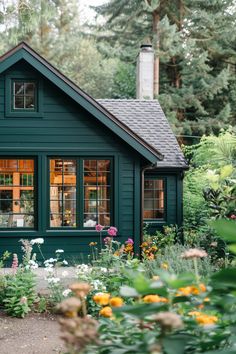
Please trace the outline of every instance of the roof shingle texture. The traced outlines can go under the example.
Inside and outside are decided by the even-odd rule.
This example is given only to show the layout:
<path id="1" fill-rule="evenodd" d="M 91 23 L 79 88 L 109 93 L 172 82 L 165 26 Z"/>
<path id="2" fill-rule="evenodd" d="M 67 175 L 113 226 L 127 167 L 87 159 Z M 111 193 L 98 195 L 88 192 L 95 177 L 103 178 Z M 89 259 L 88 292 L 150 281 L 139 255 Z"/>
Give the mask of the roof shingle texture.
<path id="1" fill-rule="evenodd" d="M 119 120 L 126 125 L 138 135 L 164 156 L 163 160 L 157 162 L 157 166 L 164 167 L 171 167 L 186 168 L 187 165 L 182 152 L 166 118 L 157 100 L 143 100 L 111 99 L 97 99 L 98 103 L 102 105 L 107 110 Z"/>

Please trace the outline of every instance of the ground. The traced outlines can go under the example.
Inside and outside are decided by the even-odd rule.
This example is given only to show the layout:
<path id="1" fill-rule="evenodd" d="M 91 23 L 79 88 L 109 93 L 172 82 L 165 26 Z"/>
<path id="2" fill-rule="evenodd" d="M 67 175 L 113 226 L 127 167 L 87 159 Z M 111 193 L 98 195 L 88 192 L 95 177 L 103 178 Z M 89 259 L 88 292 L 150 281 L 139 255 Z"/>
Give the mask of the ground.
<path id="1" fill-rule="evenodd" d="M 0 354 L 54 354 L 65 353 L 65 348 L 63 348 L 63 343 L 60 337 L 60 333 L 58 321 L 58 316 L 34 313 L 31 313 L 23 319 L 14 318 L 7 316 L 2 312 L 0 312 Z M 37 291 L 40 293 L 47 293 L 47 283 L 45 279 L 46 272 L 42 267 L 34 271 L 37 276 Z M 65 286 L 70 284 L 75 281 L 75 268 L 71 267 L 57 269 L 57 275 L 61 277 L 63 271 L 67 270 L 68 274 L 66 278 L 62 279 Z M 0 274 L 12 273 L 12 269 L 3 268 L 5 269 L 0 269 Z"/>
<path id="2" fill-rule="evenodd" d="M 60 331 L 56 316 L 35 313 L 29 314 L 25 319 L 12 318 L 0 312 L 0 353 L 3 354 L 45 354 L 62 353 L 66 351 L 63 348 L 63 343 L 60 337 Z"/>

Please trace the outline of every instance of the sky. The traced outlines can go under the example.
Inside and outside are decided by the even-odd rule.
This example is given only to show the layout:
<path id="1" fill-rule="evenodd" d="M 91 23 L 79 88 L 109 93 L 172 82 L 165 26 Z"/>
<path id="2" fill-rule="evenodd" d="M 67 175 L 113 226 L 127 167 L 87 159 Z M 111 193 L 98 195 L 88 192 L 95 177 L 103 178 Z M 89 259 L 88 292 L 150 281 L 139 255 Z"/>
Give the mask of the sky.
<path id="1" fill-rule="evenodd" d="M 98 6 L 105 3 L 108 0 L 78 0 L 78 4 L 79 3 L 82 10 L 83 11 L 81 15 L 81 21 L 83 22 L 90 21 L 94 18 L 95 14 L 95 13 L 91 8 L 90 10 L 89 6 Z"/>

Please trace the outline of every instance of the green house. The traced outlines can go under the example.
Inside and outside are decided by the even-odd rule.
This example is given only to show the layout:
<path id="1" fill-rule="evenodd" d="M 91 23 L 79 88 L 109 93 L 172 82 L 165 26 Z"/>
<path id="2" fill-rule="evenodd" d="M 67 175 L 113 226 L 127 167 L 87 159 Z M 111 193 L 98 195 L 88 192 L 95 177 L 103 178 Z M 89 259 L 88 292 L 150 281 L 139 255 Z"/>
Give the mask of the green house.
<path id="1" fill-rule="evenodd" d="M 103 232 L 105 236 L 110 225 L 118 228 L 117 240 L 123 242 L 130 238 L 134 239 L 135 251 L 138 252 L 142 234 L 143 223 L 147 223 L 151 233 L 167 224 L 176 224 L 180 226 L 182 222 L 182 190 L 183 172 L 187 166 L 181 151 L 157 100 L 94 100 L 26 44 L 22 43 L 0 57 L 0 251 L 20 252 L 19 240 L 23 238 L 29 239 L 43 237 L 45 241 L 43 249 L 46 256 L 51 256 L 58 247 L 64 249 L 66 255 L 76 258 L 89 253 L 89 242 L 99 242 L 99 235 L 95 229 L 96 223 L 106 226 Z"/>

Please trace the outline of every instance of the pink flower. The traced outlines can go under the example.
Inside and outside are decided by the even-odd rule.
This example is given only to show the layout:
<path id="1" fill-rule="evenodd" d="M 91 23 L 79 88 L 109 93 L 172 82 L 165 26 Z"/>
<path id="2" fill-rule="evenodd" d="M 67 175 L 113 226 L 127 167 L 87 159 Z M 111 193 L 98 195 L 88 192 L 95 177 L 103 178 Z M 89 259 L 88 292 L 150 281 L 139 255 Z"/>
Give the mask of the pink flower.
<path id="1" fill-rule="evenodd" d="M 15 271 L 18 267 L 18 258 L 17 254 L 14 253 L 13 256 L 12 266 L 11 266 Z"/>
<path id="2" fill-rule="evenodd" d="M 106 226 L 103 226 L 99 224 L 97 224 L 96 227 L 95 227 L 97 232 L 101 232 L 104 228 Z"/>
<path id="3" fill-rule="evenodd" d="M 234 214 L 233 214 L 229 217 L 234 220 L 235 218 L 236 220 L 236 215 Z"/>
<path id="4" fill-rule="evenodd" d="M 104 243 L 106 244 L 110 244 L 111 242 L 111 238 L 110 237 L 106 237 L 105 239 L 104 237 Z"/>
<path id="5" fill-rule="evenodd" d="M 129 237 L 127 241 L 125 241 L 125 244 L 129 244 L 133 245 L 134 243 L 134 241 L 130 238 Z"/>
<path id="6" fill-rule="evenodd" d="M 112 226 L 108 229 L 107 233 L 108 231 L 108 235 L 112 236 L 112 237 L 117 235 L 118 230 L 117 229 L 117 228 Z"/>

